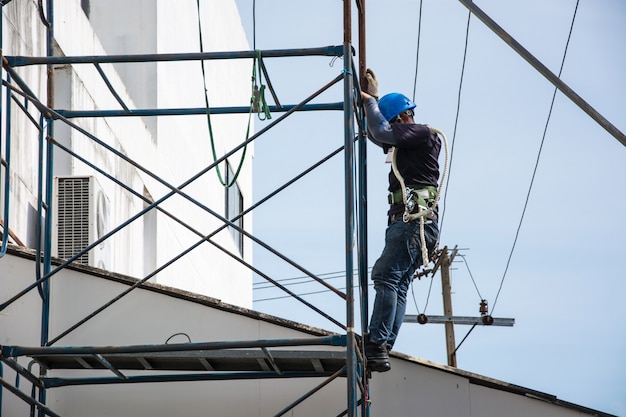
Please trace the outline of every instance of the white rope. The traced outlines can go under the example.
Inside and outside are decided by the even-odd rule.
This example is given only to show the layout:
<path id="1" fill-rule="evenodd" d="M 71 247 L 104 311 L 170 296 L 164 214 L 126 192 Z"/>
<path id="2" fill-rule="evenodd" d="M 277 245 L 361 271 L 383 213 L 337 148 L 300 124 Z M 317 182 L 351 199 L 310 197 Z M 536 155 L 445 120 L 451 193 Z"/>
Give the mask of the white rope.
<path id="1" fill-rule="evenodd" d="M 417 213 L 410 213 L 407 197 L 407 188 L 405 184 L 404 179 L 398 170 L 396 162 L 397 148 L 394 146 L 392 153 L 392 169 L 400 184 L 405 210 L 403 214 L 403 221 L 406 223 L 419 218 L 420 222 L 421 254 L 422 253 L 423 266 L 429 264 L 428 253 L 426 246 L 424 231 L 424 217 L 432 214 L 436 208 L 440 197 L 447 174 L 449 161 L 449 155 L 447 139 L 443 131 L 432 127 L 429 127 L 432 132 L 441 136 L 444 142 L 445 158 L 444 167 L 439 185 L 432 206 L 424 210 L 418 205 L 418 209 Z"/>

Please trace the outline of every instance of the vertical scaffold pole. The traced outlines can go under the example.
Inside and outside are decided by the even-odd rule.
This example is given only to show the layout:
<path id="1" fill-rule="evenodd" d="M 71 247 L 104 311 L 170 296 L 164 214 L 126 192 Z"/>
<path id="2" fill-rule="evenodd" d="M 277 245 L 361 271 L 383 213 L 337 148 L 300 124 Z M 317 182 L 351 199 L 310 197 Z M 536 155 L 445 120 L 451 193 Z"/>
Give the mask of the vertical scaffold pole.
<path id="1" fill-rule="evenodd" d="M 367 142 L 366 131 L 367 127 L 363 108 L 358 109 L 359 127 L 357 166 L 358 184 L 357 204 L 358 250 L 358 271 L 360 294 L 360 307 L 361 331 L 362 336 L 366 333 L 369 320 L 368 297 L 368 265 L 367 198 Z M 357 0 L 358 15 L 359 73 L 359 81 L 363 87 L 362 83 L 365 78 L 366 64 L 365 0 Z M 367 395 L 368 386 L 367 373 L 362 369 L 360 378 L 362 389 L 366 391 L 362 394 L 362 398 Z M 369 416 L 369 406 L 366 401 L 362 401 L 360 409 L 363 417 Z"/>
<path id="2" fill-rule="evenodd" d="M 2 64 L 3 58 L 3 34 L 3 5 L 0 4 L 0 83 L 3 79 L 4 72 Z M 0 250 L 0 257 L 4 256 L 8 242 L 8 233 L 9 227 L 6 214 L 1 218 L 4 223 L 4 233 Z M 2 94 L 0 94 L 0 188 L 2 185 L 2 172 L 3 166 L 2 157 L 3 159 L 2 150 L 2 144 L 3 144 L 1 132 L 2 132 L 2 118 L 3 114 L 2 101 Z M 6 213 L 7 203 L 6 195 L 0 189 L 0 195 L 4 200 L 3 209 L 1 213 Z M 6 175 L 5 179 L 8 181 L 9 174 L 6 168 Z M 1 400 L 0 405 L 1 407 Z"/>
<path id="3" fill-rule="evenodd" d="M 53 145 L 48 141 L 46 145 L 46 165 L 45 182 L 46 186 L 45 195 L 46 202 L 43 252 L 44 256 L 43 261 L 43 272 L 45 276 L 51 271 L 51 250 L 52 226 L 52 213 L 51 204 L 53 196 Z M 50 312 L 50 281 L 46 280 L 42 285 L 43 298 L 42 309 L 41 346 L 45 346 L 48 342 L 49 334 Z M 47 36 L 46 55 L 49 57 L 54 55 L 54 34 L 53 1 L 47 1 Z M 47 107 L 54 110 L 54 77 L 53 66 L 50 62 L 47 66 Z M 54 138 L 53 121 L 50 114 L 46 114 L 44 118 L 48 119 L 46 136 Z M 41 389 L 39 393 L 39 400 L 42 404 L 46 404 L 46 389 Z M 42 367 L 40 373 L 45 377 L 46 370 Z M 44 413 L 40 410 L 39 415 L 43 417 Z"/>
<path id="4" fill-rule="evenodd" d="M 351 33 L 351 0 L 345 0 L 344 5 L 344 42 L 343 46 L 344 80 L 344 123 L 345 135 L 344 139 L 345 145 L 345 223 L 346 245 L 345 249 L 346 255 L 346 291 L 347 363 L 347 417 L 355 417 L 358 402 L 356 390 L 357 384 L 357 365 L 355 347 L 354 310 L 353 280 L 354 217 L 355 200 L 354 195 L 354 157 L 353 80 Z"/>

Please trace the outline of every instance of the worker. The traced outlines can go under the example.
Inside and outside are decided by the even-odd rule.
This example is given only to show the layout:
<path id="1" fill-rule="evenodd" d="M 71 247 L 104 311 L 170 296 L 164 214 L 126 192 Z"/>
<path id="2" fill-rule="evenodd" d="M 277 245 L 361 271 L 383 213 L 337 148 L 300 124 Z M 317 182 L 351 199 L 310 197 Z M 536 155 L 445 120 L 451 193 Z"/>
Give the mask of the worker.
<path id="1" fill-rule="evenodd" d="M 368 330 L 365 336 L 365 352 L 369 370 L 383 372 L 390 370 L 389 353 L 395 342 L 405 314 L 407 292 L 415 271 L 423 265 L 422 242 L 426 244 L 429 256 L 433 253 L 438 244 L 439 232 L 436 207 L 431 207 L 435 200 L 439 175 L 438 159 L 442 141 L 427 125 L 414 123 L 415 102 L 400 93 L 389 93 L 378 99 L 378 84 L 372 70 L 368 69 L 366 75 L 365 91 L 361 93 L 365 110 L 369 139 L 386 153 L 396 147 L 395 164 L 407 188 L 407 204 L 405 206 L 399 179 L 392 169 L 389 175 L 389 207 L 384 249 L 372 269 L 371 276 L 376 294 Z M 422 237 L 420 231 L 420 220 L 409 215 L 430 206 L 429 214 L 424 220 Z"/>

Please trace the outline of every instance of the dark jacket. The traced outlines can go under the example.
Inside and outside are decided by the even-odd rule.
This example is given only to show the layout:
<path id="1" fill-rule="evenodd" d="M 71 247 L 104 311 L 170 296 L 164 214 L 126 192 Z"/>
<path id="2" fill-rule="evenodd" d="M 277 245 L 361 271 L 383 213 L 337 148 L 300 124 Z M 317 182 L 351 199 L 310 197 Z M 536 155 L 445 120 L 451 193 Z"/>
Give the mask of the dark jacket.
<path id="1" fill-rule="evenodd" d="M 365 107 L 368 127 L 369 137 L 372 142 L 382 147 L 385 153 L 392 147 L 397 147 L 397 155 L 396 164 L 400 173 L 404 179 L 405 185 L 430 186 L 438 187 L 439 167 L 438 160 L 441 147 L 441 139 L 425 124 L 407 124 L 399 123 L 389 124 L 379 111 L 376 100 L 371 98 L 365 101 Z M 389 174 L 389 192 L 400 190 L 400 184 L 392 170 Z M 404 212 L 404 206 L 400 204 L 395 204 L 390 207 L 389 214 L 397 214 Z"/>

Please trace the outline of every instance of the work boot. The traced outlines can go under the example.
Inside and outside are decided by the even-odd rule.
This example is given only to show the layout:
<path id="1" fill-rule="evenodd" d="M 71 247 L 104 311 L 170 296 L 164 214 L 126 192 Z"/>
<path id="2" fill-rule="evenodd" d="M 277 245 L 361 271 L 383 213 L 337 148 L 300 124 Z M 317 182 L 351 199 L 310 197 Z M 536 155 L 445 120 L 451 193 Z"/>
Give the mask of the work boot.
<path id="1" fill-rule="evenodd" d="M 367 368 L 372 371 L 379 372 L 385 372 L 390 370 L 390 364 L 389 357 L 386 346 L 384 344 L 380 345 L 370 341 L 368 336 L 366 336 L 365 343 L 365 355 L 367 359 Z"/>

